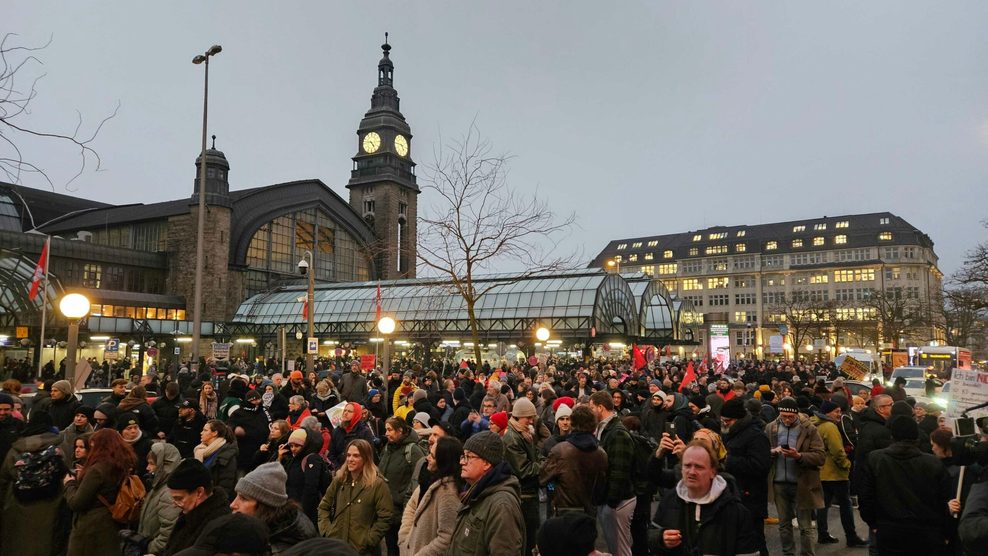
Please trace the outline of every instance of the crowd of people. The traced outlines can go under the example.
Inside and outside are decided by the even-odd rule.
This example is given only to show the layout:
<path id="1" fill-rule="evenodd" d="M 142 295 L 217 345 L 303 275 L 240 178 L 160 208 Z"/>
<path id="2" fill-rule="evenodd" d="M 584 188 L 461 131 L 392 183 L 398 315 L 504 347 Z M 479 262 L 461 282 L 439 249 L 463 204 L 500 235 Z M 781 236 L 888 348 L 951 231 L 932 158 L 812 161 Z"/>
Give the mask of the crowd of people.
<path id="1" fill-rule="evenodd" d="M 112 393 L 93 408 L 81 404 L 67 380 L 44 381 L 28 411 L 19 400 L 20 382 L 8 379 L 0 393 L 0 554 L 51 555 L 327 554 L 394 555 L 593 555 L 600 548 L 619 556 L 658 554 L 768 554 L 766 534 L 778 535 L 784 555 L 814 555 L 817 545 L 838 543 L 879 554 L 982 554 L 988 545 L 988 487 L 977 461 L 953 439 L 937 408 L 904 396 L 899 385 L 887 392 L 879 383 L 854 395 L 832 365 L 740 360 L 721 373 L 673 361 L 634 368 L 627 362 L 551 361 L 536 367 L 504 362 L 429 368 L 403 360 L 387 375 L 352 364 L 321 363 L 308 372 L 257 368 L 253 374 L 198 372 L 185 366 L 111 381 Z M 832 534 L 830 507 L 836 505 L 842 539 Z M 868 527 L 855 527 L 855 508 Z"/>

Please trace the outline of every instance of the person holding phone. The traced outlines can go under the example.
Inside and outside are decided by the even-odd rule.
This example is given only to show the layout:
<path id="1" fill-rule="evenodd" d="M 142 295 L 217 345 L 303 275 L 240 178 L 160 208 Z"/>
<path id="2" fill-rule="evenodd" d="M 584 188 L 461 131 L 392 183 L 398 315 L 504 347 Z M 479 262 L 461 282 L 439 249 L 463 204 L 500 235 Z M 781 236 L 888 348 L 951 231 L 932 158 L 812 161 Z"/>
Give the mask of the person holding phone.
<path id="1" fill-rule="evenodd" d="M 769 469 L 769 488 L 779 513 L 779 527 L 783 553 L 787 556 L 796 554 L 796 549 L 792 523 L 793 517 L 797 519 L 800 537 L 800 555 L 814 556 L 816 536 L 812 520 L 814 512 L 825 507 L 820 474 L 820 470 L 826 459 L 824 443 L 817 429 L 806 415 L 800 414 L 796 400 L 788 396 L 781 400 L 778 406 L 779 417 L 770 423 L 765 428 L 771 447 L 772 464 Z"/>

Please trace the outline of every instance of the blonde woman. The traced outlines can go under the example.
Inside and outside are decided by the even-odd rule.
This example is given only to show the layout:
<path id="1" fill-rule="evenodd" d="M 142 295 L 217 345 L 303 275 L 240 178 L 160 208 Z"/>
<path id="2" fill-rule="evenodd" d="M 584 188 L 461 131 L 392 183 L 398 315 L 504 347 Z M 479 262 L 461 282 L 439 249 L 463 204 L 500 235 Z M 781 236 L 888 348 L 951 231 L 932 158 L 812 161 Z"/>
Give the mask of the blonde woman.
<path id="1" fill-rule="evenodd" d="M 318 507 L 318 528 L 321 536 L 340 539 L 350 544 L 362 555 L 380 555 L 380 542 L 389 528 L 393 513 L 393 504 L 388 486 L 374 462 L 374 450 L 369 441 L 355 438 L 346 445 L 344 465 L 338 470 Z"/>

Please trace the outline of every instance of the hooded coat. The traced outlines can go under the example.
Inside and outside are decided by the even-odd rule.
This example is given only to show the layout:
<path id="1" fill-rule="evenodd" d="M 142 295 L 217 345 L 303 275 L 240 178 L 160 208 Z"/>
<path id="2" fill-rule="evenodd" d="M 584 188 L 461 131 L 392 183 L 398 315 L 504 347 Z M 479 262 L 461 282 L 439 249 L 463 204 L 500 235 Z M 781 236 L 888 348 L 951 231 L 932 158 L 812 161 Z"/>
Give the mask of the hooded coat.
<path id="1" fill-rule="evenodd" d="M 739 497 L 743 504 L 757 517 L 763 518 L 767 516 L 768 488 L 767 480 L 771 464 L 770 443 L 759 421 L 750 416 L 746 416 L 734 423 L 724 437 L 724 444 L 727 453 L 724 463 L 724 470 L 734 476 L 739 492 Z"/>
<path id="2" fill-rule="evenodd" d="M 312 521 L 299 509 L 296 509 L 285 517 L 277 520 L 273 523 L 267 523 L 270 534 L 269 541 L 271 545 L 271 556 L 277 556 L 299 543 L 318 536 L 318 532 Z"/>
<path id="3" fill-rule="evenodd" d="M 751 526 L 751 519 L 746 508 L 741 502 L 733 486 L 723 476 L 717 475 L 714 479 L 710 492 L 702 500 L 692 500 L 682 481 L 662 498 L 654 520 L 661 528 L 649 532 L 649 544 L 654 554 L 682 554 L 729 555 L 756 554 L 760 551 Z M 673 550 L 663 546 L 662 538 L 665 529 L 680 530 L 683 542 Z M 695 518 L 699 505 L 699 523 Z"/>
<path id="4" fill-rule="evenodd" d="M 193 546 L 207 524 L 217 518 L 230 514 L 229 500 L 225 491 L 221 488 L 214 488 L 212 493 L 200 504 L 187 513 L 181 514 L 176 522 L 172 532 L 168 539 L 166 547 L 162 554 L 166 556 L 171 556 L 187 548 Z"/>
<path id="5" fill-rule="evenodd" d="M 156 469 L 142 506 L 138 532 L 149 539 L 147 553 L 159 554 L 163 552 L 168 539 L 181 512 L 180 508 L 174 504 L 166 483 L 171 474 L 181 461 L 181 455 L 175 446 L 165 443 L 156 443 L 151 447 L 150 454 L 155 460 Z"/>
<path id="6" fill-rule="evenodd" d="M 596 438 L 589 432 L 574 432 L 553 447 L 540 472 L 539 480 L 543 486 L 551 482 L 556 483 L 553 495 L 553 506 L 557 514 L 562 511 L 581 510 L 591 516 L 595 515 L 594 507 L 598 501 L 607 479 L 607 454 L 600 448 Z"/>
<path id="7" fill-rule="evenodd" d="M 44 500 L 21 504 L 13 495 L 13 487 L 17 477 L 17 471 L 14 465 L 20 454 L 26 452 L 39 452 L 53 445 L 59 445 L 59 436 L 52 433 L 46 432 L 41 434 L 26 436 L 15 441 L 4 459 L 0 472 L 0 503 L 2 507 L 0 514 L 0 554 L 14 554 L 26 556 L 52 556 L 65 549 L 66 536 L 57 534 L 60 530 L 67 532 L 70 523 L 60 518 L 65 501 L 60 493 L 50 500 Z M 25 542 L 24 532 L 35 530 L 40 525 L 50 530 L 47 534 L 31 535 L 30 542 Z"/>
<path id="8" fill-rule="evenodd" d="M 421 485 L 416 487 L 404 509 L 401 519 L 401 527 L 398 534 L 398 543 L 401 556 L 444 556 L 450 544 L 460 502 L 456 484 L 451 477 L 445 477 L 430 484 L 425 492 L 420 494 Z"/>
<path id="9" fill-rule="evenodd" d="M 425 452 L 418 444 L 418 435 L 414 431 L 411 431 L 396 443 L 389 443 L 384 447 L 380 462 L 378 466 L 381 473 L 387 481 L 395 509 L 395 523 L 399 522 L 402 516 L 402 512 L 415 486 L 411 480 L 413 471 L 417 462 L 425 456 Z"/>
<path id="10" fill-rule="evenodd" d="M 323 493 L 321 489 L 327 486 L 319 484 L 322 477 L 330 472 L 326 468 L 326 463 L 318 453 L 322 443 L 321 434 L 314 431 L 306 430 L 307 437 L 306 442 L 297 457 L 290 452 L 283 458 L 282 463 L 287 475 L 286 486 L 286 492 L 289 498 L 298 502 L 306 516 L 313 522 L 318 518 L 317 508 Z"/>
<path id="11" fill-rule="evenodd" d="M 238 468 L 242 470 L 252 469 L 252 462 L 261 445 L 266 441 L 269 434 L 269 416 L 261 404 L 254 408 L 249 402 L 234 411 L 227 424 L 235 431 L 238 448 Z M 237 427 L 242 429 L 243 435 L 237 434 Z"/>
<path id="12" fill-rule="evenodd" d="M 510 555 L 523 556 L 525 544 L 525 528 L 521 507 L 519 484 L 506 461 L 494 466 L 462 496 L 462 505 L 457 513 L 456 523 L 447 554 L 493 555 L 502 556 Z"/>

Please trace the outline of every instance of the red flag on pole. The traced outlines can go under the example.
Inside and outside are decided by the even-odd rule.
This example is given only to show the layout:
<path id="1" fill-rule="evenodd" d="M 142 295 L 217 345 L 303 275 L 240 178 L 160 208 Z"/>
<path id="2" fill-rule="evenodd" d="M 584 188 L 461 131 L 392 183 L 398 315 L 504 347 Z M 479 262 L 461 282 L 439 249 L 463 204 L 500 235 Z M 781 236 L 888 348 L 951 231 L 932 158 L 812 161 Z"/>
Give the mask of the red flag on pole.
<path id="1" fill-rule="evenodd" d="M 693 364 L 690 360 L 687 364 L 686 372 L 682 380 L 678 389 L 680 392 L 688 385 L 697 380 L 697 377 L 694 371 Z"/>
<path id="2" fill-rule="evenodd" d="M 701 373 L 706 374 L 708 371 L 707 359 L 708 358 L 704 357 L 699 367 L 698 371 Z"/>
<path id="3" fill-rule="evenodd" d="M 308 313 L 308 301 L 307 296 L 301 296 L 297 298 L 297 301 L 302 303 L 302 319 L 307 321 Z"/>
<path id="4" fill-rule="evenodd" d="M 633 344 L 632 348 L 633 354 L 633 361 L 634 369 L 637 370 L 647 366 L 646 360 L 643 354 L 637 345 Z"/>
<path id="5" fill-rule="evenodd" d="M 47 258 L 50 240 L 50 236 L 45 243 L 38 262 L 34 271 L 29 294 L 29 300 L 33 301 L 37 297 L 42 280 L 46 274 L 48 256 Z"/>
<path id="6" fill-rule="evenodd" d="M 379 321 L 381 318 L 381 287 L 378 282 L 376 293 L 376 315 L 375 320 Z"/>

